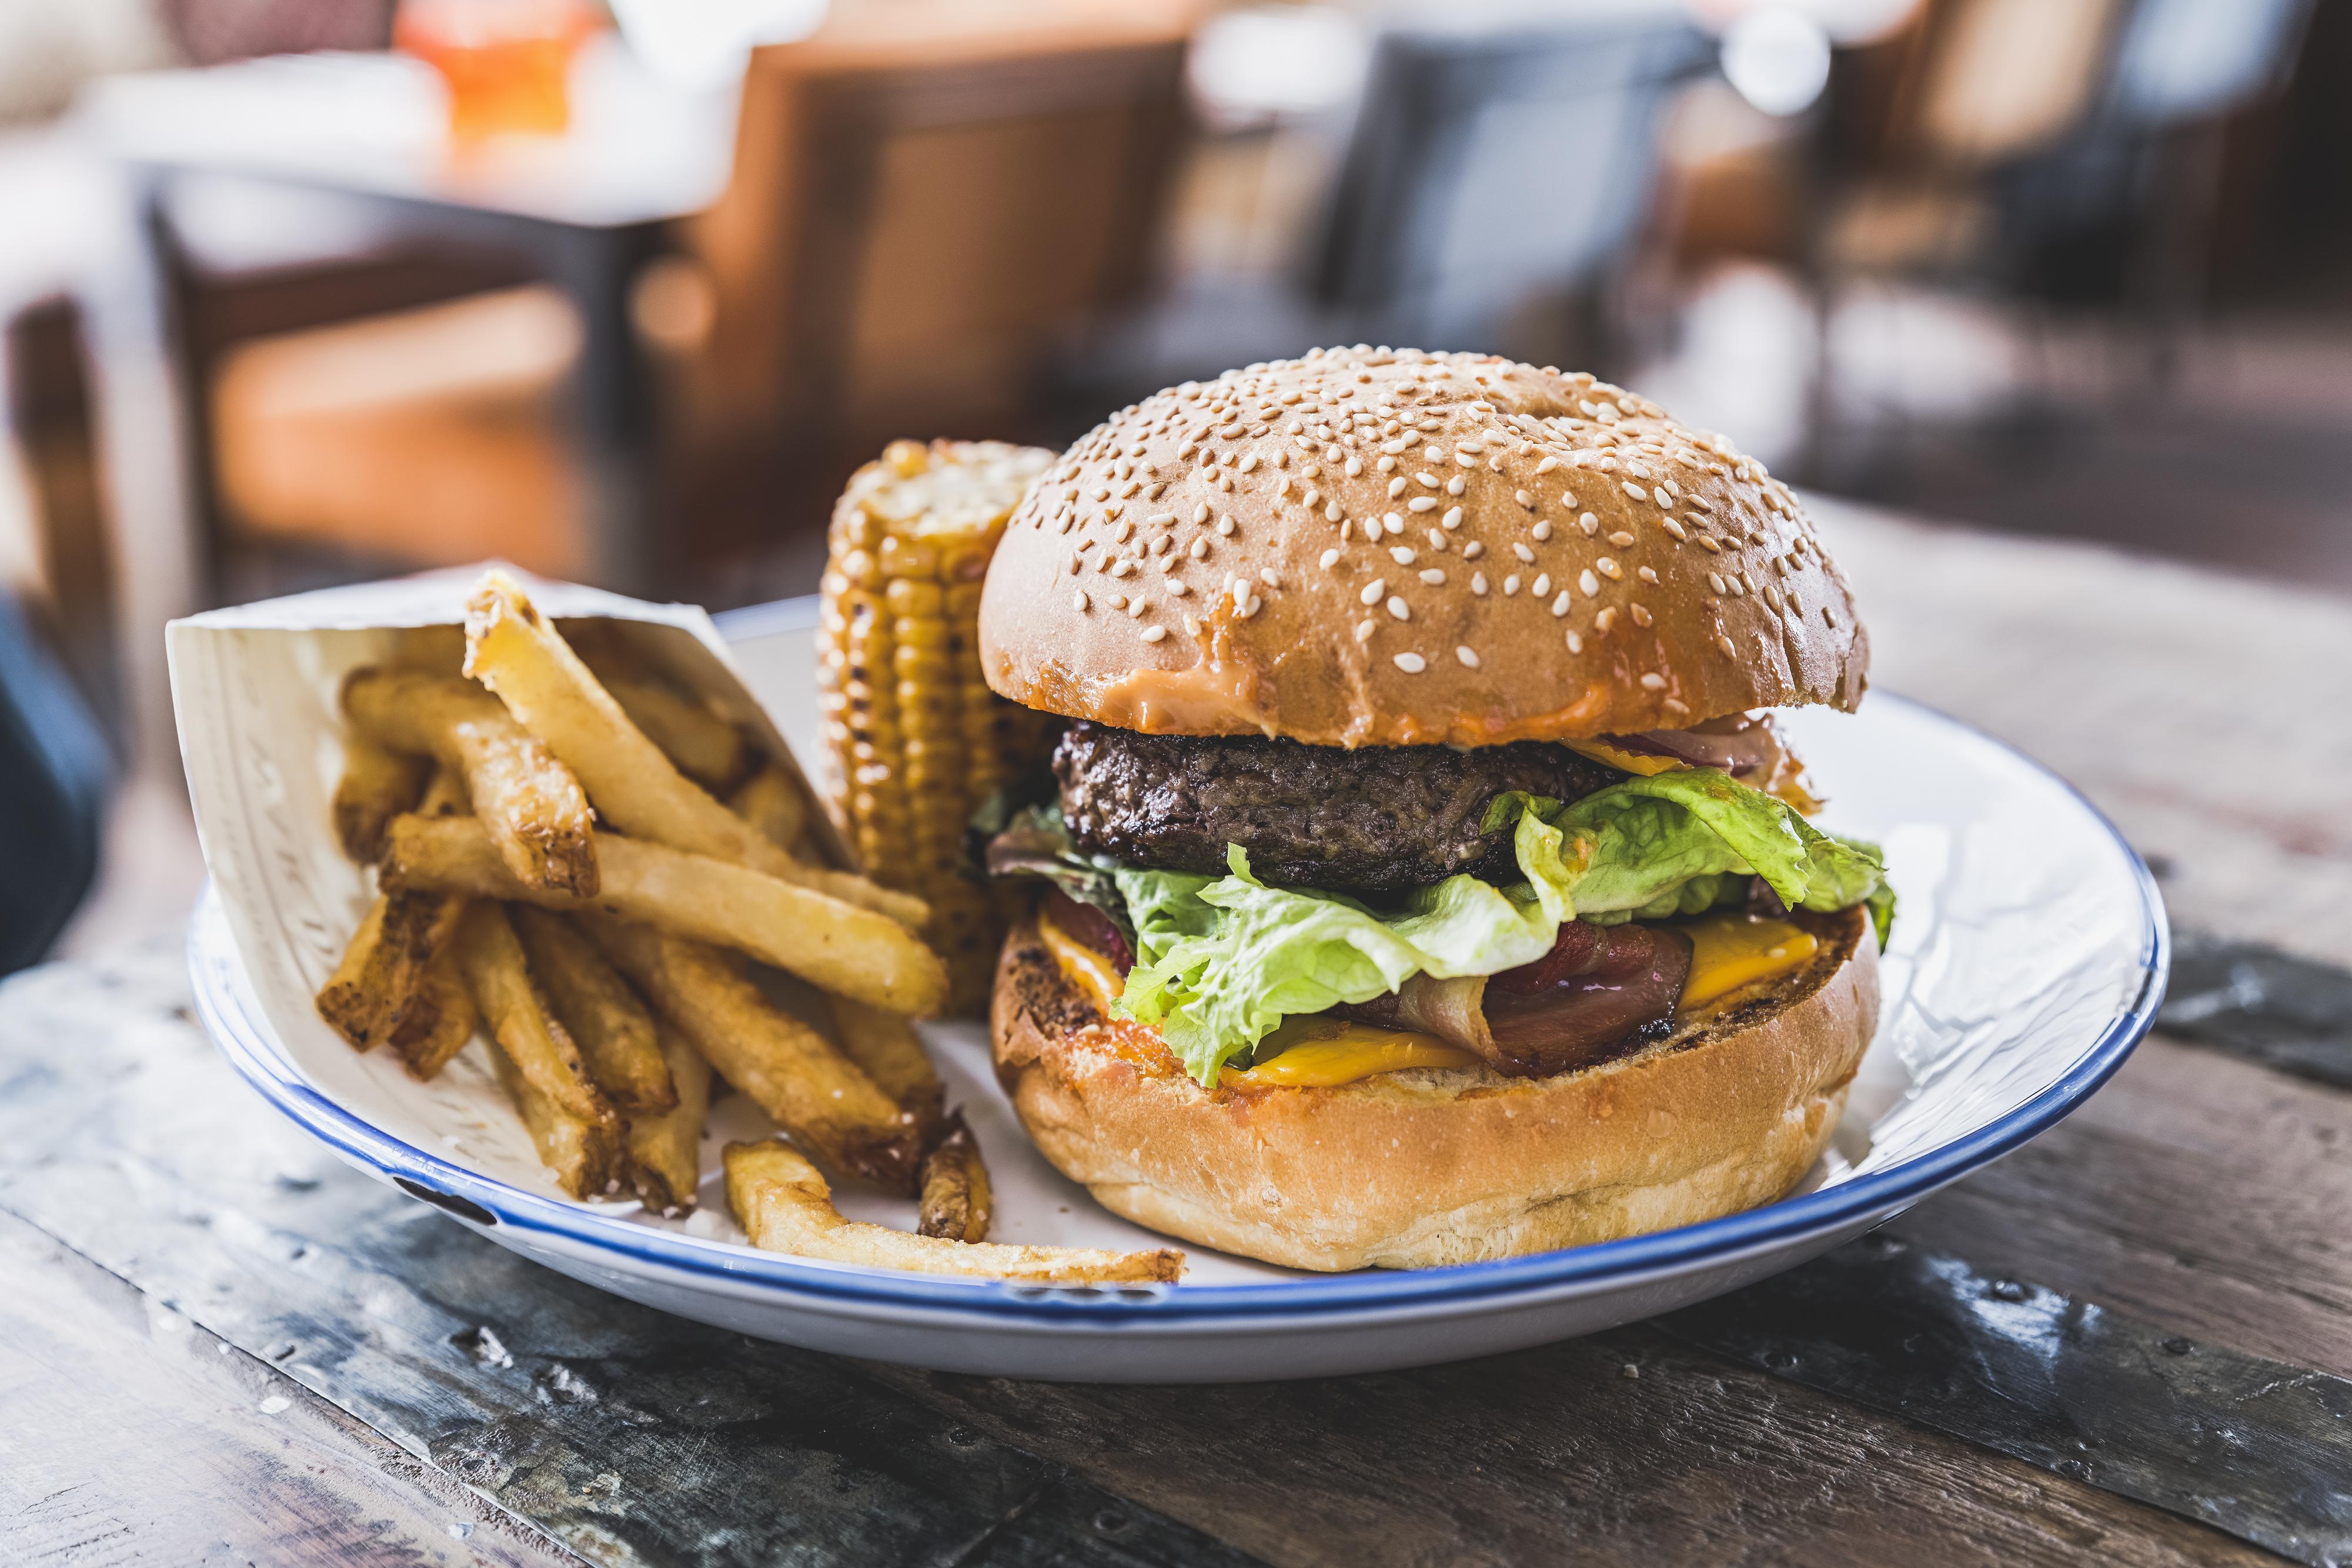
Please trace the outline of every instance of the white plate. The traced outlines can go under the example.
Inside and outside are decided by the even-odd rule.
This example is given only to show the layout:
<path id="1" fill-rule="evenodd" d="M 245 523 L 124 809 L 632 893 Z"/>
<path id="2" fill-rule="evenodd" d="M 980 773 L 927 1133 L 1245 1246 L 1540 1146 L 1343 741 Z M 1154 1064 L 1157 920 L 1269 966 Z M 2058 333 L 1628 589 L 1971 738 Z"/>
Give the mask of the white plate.
<path id="1" fill-rule="evenodd" d="M 1876 692 L 1858 716 L 1803 709 L 1788 718 L 1797 747 L 1832 799 L 1827 825 L 1883 842 L 1903 905 L 1883 967 L 1884 1015 L 1833 1147 L 1796 1194 L 1752 1211 L 1679 1229 L 1567 1251 L 1417 1272 L 1295 1273 L 1187 1246 L 1191 1268 L 1182 1285 L 1064 1290 L 908 1275 L 762 1254 L 741 1244 L 713 1180 L 695 1218 L 667 1221 L 629 1204 L 576 1205 L 555 1193 L 489 1079 L 478 1042 L 433 1085 L 414 1084 L 381 1053 L 361 1058 L 316 1019 L 267 1019 L 216 895 L 206 894 L 189 949 L 200 1015 L 233 1064 L 265 1097 L 352 1164 L 445 1209 L 491 1239 L 599 1288 L 709 1323 L 822 1350 L 986 1375 L 1108 1381 L 1232 1381 L 1332 1375 L 1457 1360 L 1580 1334 L 1691 1303 L 1794 1265 L 1868 1228 L 2046 1129 L 2105 1082 L 2150 1025 L 2166 974 L 2167 926 L 2152 879 L 2113 827 L 2066 784 L 1986 736 L 1902 699 Z M 996 1180 L 1003 1239 L 1129 1247 L 1153 1238 L 1101 1209 L 1035 1155 L 988 1069 L 984 1030 L 951 1024 L 927 1029 L 952 1095 L 966 1106 Z M 811 609 L 803 601 L 730 617 L 723 625 L 746 680 L 805 758 L 814 730 Z M 719 1142 L 764 1130 L 759 1115 L 738 1098 L 716 1119 L 704 1168 L 714 1175 Z M 845 1210 L 906 1223 L 910 1205 L 845 1196 Z"/>

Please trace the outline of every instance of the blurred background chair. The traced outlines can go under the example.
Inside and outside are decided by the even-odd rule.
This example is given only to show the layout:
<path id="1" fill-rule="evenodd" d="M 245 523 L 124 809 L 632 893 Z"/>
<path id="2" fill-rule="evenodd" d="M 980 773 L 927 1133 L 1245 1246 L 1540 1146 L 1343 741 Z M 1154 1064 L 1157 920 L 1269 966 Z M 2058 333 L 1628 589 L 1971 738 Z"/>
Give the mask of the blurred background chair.
<path id="1" fill-rule="evenodd" d="M 657 410 L 641 514 L 627 526 L 660 547 L 599 556 L 590 513 L 598 481 L 564 411 L 583 352 L 577 307 L 560 289 L 499 277 L 496 254 L 469 258 L 478 281 L 508 287 L 345 322 L 250 339 L 197 371 L 211 389 L 210 444 L 226 526 L 403 567 L 505 555 L 536 570 L 667 591 L 703 591 L 761 547 L 815 530 L 841 480 L 898 431 L 1020 434 L 1041 345 L 1067 320 L 1131 298 L 1140 286 L 1181 127 L 1181 72 L 1189 6 L 898 1 L 842 5 L 811 38 L 758 50 L 743 83 L 732 174 L 715 206 L 646 240 L 645 263 L 627 284 L 636 353 L 615 357 L 622 402 Z"/>
<path id="2" fill-rule="evenodd" d="M 1820 323 L 1821 360 L 1814 378 L 1808 468 L 1817 481 L 1832 476 L 1841 423 L 1849 416 L 1832 323 L 1843 298 L 1853 288 L 1898 283 L 1962 290 L 2019 308 L 2029 334 L 2038 333 L 2044 305 L 2099 306 L 2139 333 L 2155 378 L 2132 377 L 2136 390 L 2160 385 L 2179 361 L 2178 337 L 2202 292 L 2202 257 L 2210 254 L 2222 137 L 2230 119 L 2282 85 L 2311 9 L 2305 0 L 1930 0 L 1905 39 L 1875 124 L 1863 130 L 1855 114 L 1824 119 L 1807 267 Z"/>
<path id="3" fill-rule="evenodd" d="M 1328 188 L 1311 199 L 1319 216 L 1300 251 L 1262 276 L 1210 276 L 1181 283 L 1140 317 L 1099 330 L 1071 353 L 1065 400 L 1084 405 L 1118 404 L 1174 382 L 1329 342 L 1380 341 L 1508 351 L 1538 361 L 1605 364 L 1613 351 L 1608 299 L 1640 240 L 1654 187 L 1661 121 L 1673 94 L 1713 61 L 1713 46 L 1677 5 L 1642 4 L 1414 9 L 1394 13 L 1377 26 Z"/>
<path id="4" fill-rule="evenodd" d="M 97 871 L 105 800 L 113 762 L 101 735 L 63 669 L 32 633 L 14 597 L 0 592 L 0 976 L 41 959 L 88 893 Z"/>

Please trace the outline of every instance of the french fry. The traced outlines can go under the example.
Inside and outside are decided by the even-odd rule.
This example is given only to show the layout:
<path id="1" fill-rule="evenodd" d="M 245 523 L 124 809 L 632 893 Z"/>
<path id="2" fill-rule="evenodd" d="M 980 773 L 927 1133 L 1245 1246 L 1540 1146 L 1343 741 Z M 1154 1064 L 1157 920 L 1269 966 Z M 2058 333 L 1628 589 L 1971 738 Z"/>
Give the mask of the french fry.
<path id="1" fill-rule="evenodd" d="M 359 1051 L 366 1051 L 372 1044 L 381 1011 L 379 990 L 369 983 L 370 970 L 377 967 L 388 898 L 380 894 L 372 902 L 333 972 L 317 995 L 315 1005 L 321 1018 Z"/>
<path id="2" fill-rule="evenodd" d="M 674 1109 L 679 1101 L 650 1014 L 625 980 L 564 915 L 518 903 L 508 911 L 534 978 L 581 1051 L 592 1080 L 619 1112 L 627 1116 L 655 1116 Z"/>
<path id="3" fill-rule="evenodd" d="M 610 674 L 590 665 L 625 715 L 688 778 L 716 795 L 732 789 L 744 777 L 750 752 L 740 729 L 660 682 Z"/>
<path id="4" fill-rule="evenodd" d="M 495 1074 L 517 1111 L 543 1165 L 555 1176 L 562 1190 L 576 1199 L 603 1195 L 614 1189 L 620 1160 L 614 1125 L 574 1115 L 527 1077 L 503 1049 L 489 1052 Z"/>
<path id="5" fill-rule="evenodd" d="M 949 1120 L 947 1134 L 925 1158 L 919 1176 L 919 1235 L 977 1243 L 984 1241 L 992 1217 L 992 1200 L 990 1182 L 976 1143 L 959 1113 Z"/>
<path id="6" fill-rule="evenodd" d="M 392 823 L 379 873 L 380 884 L 398 890 L 431 890 L 524 901 L 556 909 L 601 908 L 683 936 L 730 947 L 795 974 L 826 990 L 890 1010 L 920 1016 L 936 1010 L 947 994 L 944 964 L 898 921 L 742 866 L 615 835 L 594 834 L 603 892 L 593 901 L 552 890 L 529 887 L 512 875 L 477 821 L 407 816 Z"/>
<path id="7" fill-rule="evenodd" d="M 677 1107 L 659 1116 L 629 1118 L 625 1136 L 635 1184 L 646 1205 L 664 1214 L 691 1210 L 698 1201 L 700 1144 L 710 1096 L 711 1069 L 676 1027 L 661 1026 L 658 1036 L 677 1096 Z"/>
<path id="8" fill-rule="evenodd" d="M 530 973 L 523 950 L 503 909 L 491 902 L 476 902 L 467 908 L 454 939 L 454 951 L 470 993 L 499 1049 L 493 1056 L 506 1066 L 499 1075 L 520 1111 L 544 1161 L 574 1197 L 603 1193 L 617 1182 L 621 1147 L 619 1118 L 588 1077 L 577 1047 L 550 1012 Z"/>
<path id="9" fill-rule="evenodd" d="M 520 726 L 497 700 L 465 679 L 391 669 L 363 669 L 347 678 L 341 696 L 346 712 L 362 736 L 393 749 L 434 757 L 463 774 L 475 813 L 490 833 L 515 876 L 530 885 L 593 896 L 598 881 L 588 799 L 578 781 L 544 743 Z"/>
<path id="10" fill-rule="evenodd" d="M 574 771 L 605 821 L 622 832 L 713 858 L 771 871 L 788 855 L 682 774 L 630 717 L 507 574 L 492 570 L 468 602 L 467 672 L 503 700 L 511 713 Z"/>
<path id="11" fill-rule="evenodd" d="M 380 852 L 383 828 L 393 817 L 415 810 L 432 766 L 426 758 L 390 750 L 354 735 L 345 744 L 344 767 L 332 797 L 331 816 L 338 839 L 348 857 L 362 864 L 373 862 Z"/>
<path id="12" fill-rule="evenodd" d="M 455 952 L 446 947 L 427 967 L 416 999 L 404 1009 L 391 1034 L 391 1042 L 413 1077 L 430 1082 L 472 1038 L 480 1019 L 458 965 Z"/>
<path id="13" fill-rule="evenodd" d="M 834 1207 L 828 1185 L 814 1166 L 793 1148 L 778 1142 L 730 1145 L 724 1152 L 724 1167 L 729 1205 L 755 1248 L 864 1267 L 1047 1283 L 1097 1283 L 1175 1281 L 1183 1270 L 1183 1253 L 1171 1249 L 1123 1253 L 1095 1249 L 978 1243 L 911 1234 L 846 1219 Z"/>
<path id="14" fill-rule="evenodd" d="M 625 921 L 590 915 L 580 919 L 583 931 L 726 1080 L 833 1168 L 868 1178 L 902 1192 L 911 1191 L 921 1145 L 916 1122 L 816 1032 L 772 1004 L 744 973 L 740 960 L 716 948 Z"/>
<path id="15" fill-rule="evenodd" d="M 785 768 L 771 761 L 760 767 L 729 799 L 730 809 L 778 846 L 792 853 L 806 824 L 807 809 L 800 789 Z"/>
<path id="16" fill-rule="evenodd" d="M 839 1049 L 918 1123 L 928 1143 L 941 1123 L 945 1090 L 912 1025 L 904 1017 L 839 996 L 826 998 L 835 1023 L 834 1039 Z"/>
<path id="17" fill-rule="evenodd" d="M 465 649 L 464 628 L 459 624 L 450 623 L 401 628 L 395 632 L 393 663 L 404 668 L 453 677 L 462 675 Z"/>

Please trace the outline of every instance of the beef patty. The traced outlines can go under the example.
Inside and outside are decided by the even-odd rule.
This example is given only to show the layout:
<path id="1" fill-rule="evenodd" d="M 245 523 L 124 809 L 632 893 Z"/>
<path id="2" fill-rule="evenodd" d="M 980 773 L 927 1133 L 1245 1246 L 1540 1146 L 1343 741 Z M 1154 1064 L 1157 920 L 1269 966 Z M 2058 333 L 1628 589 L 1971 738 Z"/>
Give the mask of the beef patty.
<path id="1" fill-rule="evenodd" d="M 1226 845 L 1239 843 L 1249 854 L 1254 874 L 1268 883 L 1376 895 L 1400 894 L 1465 871 L 1498 881 L 1514 879 L 1509 832 L 1479 831 L 1489 801 L 1513 789 L 1572 800 L 1613 782 L 1621 775 L 1559 746 L 1533 741 L 1462 750 L 1442 746 L 1344 749 L 1281 739 L 1147 735 L 1079 720 L 1066 731 L 1053 759 L 1066 825 L 1080 846 L 1139 866 L 1213 873 L 1226 870 Z"/>

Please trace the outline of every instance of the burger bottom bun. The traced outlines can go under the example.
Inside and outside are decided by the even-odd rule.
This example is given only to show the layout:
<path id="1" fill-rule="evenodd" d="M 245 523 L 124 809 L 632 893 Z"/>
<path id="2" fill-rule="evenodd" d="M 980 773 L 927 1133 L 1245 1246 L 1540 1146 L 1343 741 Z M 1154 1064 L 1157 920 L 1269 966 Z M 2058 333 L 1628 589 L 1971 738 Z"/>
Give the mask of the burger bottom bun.
<path id="1" fill-rule="evenodd" d="M 1803 918 L 1822 941 L 1808 968 L 1728 998 L 1655 1045 L 1599 1065 L 1543 1079 L 1511 1079 L 1481 1068 L 1407 1070 L 1334 1087 L 1206 1091 L 1185 1074 L 1149 1027 L 1104 1015 L 1066 976 L 1026 922 L 1012 932 L 1001 958 L 991 1018 L 997 1071 L 1038 1148 L 1109 1210 L 1153 1229 L 1224 1251 L 1298 1269 L 1425 1268 L 1551 1250 L 1669 1228 L 1746 1209 L 1783 1196 L 1804 1176 L 1835 1130 L 1853 1078 L 1875 1029 L 1879 999 L 1875 951 L 1863 910 Z"/>

